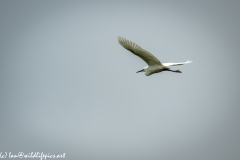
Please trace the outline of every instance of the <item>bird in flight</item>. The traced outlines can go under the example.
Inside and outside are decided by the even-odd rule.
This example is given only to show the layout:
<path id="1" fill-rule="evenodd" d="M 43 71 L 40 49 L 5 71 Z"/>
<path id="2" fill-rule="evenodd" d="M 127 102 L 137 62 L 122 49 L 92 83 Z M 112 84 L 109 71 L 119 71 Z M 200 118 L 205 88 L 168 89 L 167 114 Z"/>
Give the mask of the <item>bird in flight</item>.
<path id="1" fill-rule="evenodd" d="M 147 76 L 150 76 L 151 74 L 158 73 L 164 71 L 169 71 L 177 73 L 183 73 L 179 70 L 171 70 L 170 67 L 173 66 L 182 65 L 193 62 L 188 60 L 186 62 L 172 63 L 162 63 L 153 55 L 149 52 L 143 49 L 138 45 L 122 37 L 118 37 L 118 41 L 120 44 L 120 45 L 142 59 L 143 60 L 149 65 L 145 67 L 141 70 L 136 72 L 137 73 L 141 72 L 145 72 L 146 77 Z"/>

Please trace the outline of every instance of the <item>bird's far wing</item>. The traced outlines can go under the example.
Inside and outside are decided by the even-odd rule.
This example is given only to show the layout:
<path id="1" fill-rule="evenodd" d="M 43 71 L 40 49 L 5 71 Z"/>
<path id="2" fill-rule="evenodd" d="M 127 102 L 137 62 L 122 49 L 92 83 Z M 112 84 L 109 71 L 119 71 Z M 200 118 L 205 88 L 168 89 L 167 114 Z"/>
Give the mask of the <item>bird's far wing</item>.
<path id="1" fill-rule="evenodd" d="M 187 60 L 186 62 L 172 63 L 163 63 L 164 66 L 172 66 L 183 65 L 188 63 L 192 63 L 192 61 Z"/>
<path id="2" fill-rule="evenodd" d="M 136 55 L 145 61 L 149 66 L 152 65 L 158 64 L 161 65 L 163 64 L 153 55 L 147 51 L 143 49 L 138 45 L 122 37 L 118 37 L 118 41 L 120 44 L 121 45 L 126 49 L 130 51 L 134 54 Z"/>

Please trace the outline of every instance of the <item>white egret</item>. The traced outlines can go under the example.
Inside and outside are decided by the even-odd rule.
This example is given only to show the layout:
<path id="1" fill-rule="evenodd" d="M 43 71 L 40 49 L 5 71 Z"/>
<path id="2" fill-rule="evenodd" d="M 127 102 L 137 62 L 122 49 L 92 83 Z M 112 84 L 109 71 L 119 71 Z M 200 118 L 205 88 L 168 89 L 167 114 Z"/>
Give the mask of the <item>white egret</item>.
<path id="1" fill-rule="evenodd" d="M 157 73 L 164 71 L 169 71 L 179 73 L 183 73 L 179 70 L 171 70 L 170 67 L 171 66 L 183 65 L 189 63 L 193 62 L 188 60 L 186 62 L 172 63 L 162 63 L 153 55 L 147 51 L 143 49 L 138 45 L 122 37 L 118 37 L 118 42 L 126 49 L 130 51 L 134 54 L 139 57 L 143 60 L 149 65 L 145 67 L 141 70 L 135 73 L 144 72 L 145 72 L 145 75 L 148 76 L 152 74 Z"/>

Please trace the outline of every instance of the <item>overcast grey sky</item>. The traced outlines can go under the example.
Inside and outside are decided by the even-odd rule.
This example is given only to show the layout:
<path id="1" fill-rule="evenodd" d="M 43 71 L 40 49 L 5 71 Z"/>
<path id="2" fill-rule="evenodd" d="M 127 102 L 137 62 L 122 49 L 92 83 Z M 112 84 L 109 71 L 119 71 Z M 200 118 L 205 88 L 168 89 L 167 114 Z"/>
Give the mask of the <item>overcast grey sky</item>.
<path id="1" fill-rule="evenodd" d="M 0 152 L 41 152 L 55 154 L 66 153 L 66 159 L 77 160 L 224 160 L 237 160 L 240 156 L 240 110 L 239 87 L 240 77 L 239 65 L 240 37 L 240 1 L 218 0 L 200 1 L 196 0 L 188 1 L 171 0 L 159 1 L 23 1 L 13 1 L 1 0 L 0 5 L 0 108 Z M 175 67 L 183 72 L 182 74 L 167 72 L 152 75 L 148 77 L 141 73 L 135 73 L 146 66 L 145 62 L 119 45 L 117 39 L 118 35 L 124 37 L 138 44 L 143 48 L 152 53 L 163 62 L 180 62 L 188 60 L 193 60 L 191 64 Z"/>

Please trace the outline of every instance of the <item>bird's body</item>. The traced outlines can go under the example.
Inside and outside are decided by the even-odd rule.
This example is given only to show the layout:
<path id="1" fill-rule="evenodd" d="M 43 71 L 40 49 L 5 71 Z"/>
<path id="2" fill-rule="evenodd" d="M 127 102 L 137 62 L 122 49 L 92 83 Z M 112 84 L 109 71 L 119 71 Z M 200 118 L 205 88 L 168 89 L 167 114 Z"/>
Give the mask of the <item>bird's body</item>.
<path id="1" fill-rule="evenodd" d="M 144 73 L 145 71 L 145 75 L 148 76 L 152 74 L 162 72 L 162 71 L 170 69 L 169 67 L 160 65 L 149 65 L 151 66 L 146 66 L 143 70 Z"/>
<path id="2" fill-rule="evenodd" d="M 178 73 L 182 73 L 181 71 L 177 70 L 171 70 L 170 68 L 171 66 L 182 65 L 189 63 L 191 63 L 191 61 L 182 62 L 178 63 L 162 63 L 153 55 L 149 52 L 143 49 L 138 45 L 122 37 L 118 37 L 118 40 L 120 44 L 121 45 L 126 49 L 130 51 L 137 56 L 144 60 L 148 65 L 141 70 L 137 72 L 145 72 L 145 75 L 148 76 L 152 74 L 157 73 L 164 71 L 169 71 Z"/>

